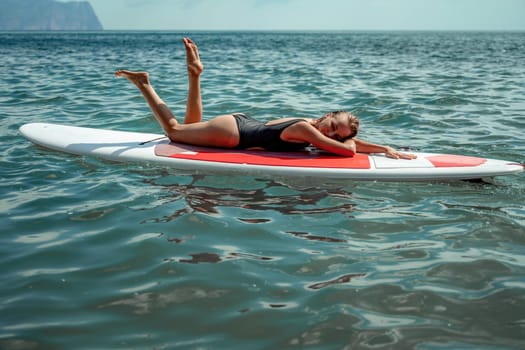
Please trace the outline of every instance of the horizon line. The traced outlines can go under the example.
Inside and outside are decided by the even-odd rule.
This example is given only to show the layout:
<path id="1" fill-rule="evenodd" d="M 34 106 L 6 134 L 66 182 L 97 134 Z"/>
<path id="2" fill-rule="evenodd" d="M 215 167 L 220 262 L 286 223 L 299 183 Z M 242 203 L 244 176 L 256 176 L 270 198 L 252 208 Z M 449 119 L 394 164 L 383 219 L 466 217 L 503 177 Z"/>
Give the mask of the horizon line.
<path id="1" fill-rule="evenodd" d="M 493 33 L 518 33 L 525 32 L 525 29 L 95 29 L 93 30 L 87 29 L 6 29 L 0 29 L 0 32 L 255 32 L 253 33 L 290 32 L 335 33 L 366 32 L 423 32 L 464 32 Z"/>

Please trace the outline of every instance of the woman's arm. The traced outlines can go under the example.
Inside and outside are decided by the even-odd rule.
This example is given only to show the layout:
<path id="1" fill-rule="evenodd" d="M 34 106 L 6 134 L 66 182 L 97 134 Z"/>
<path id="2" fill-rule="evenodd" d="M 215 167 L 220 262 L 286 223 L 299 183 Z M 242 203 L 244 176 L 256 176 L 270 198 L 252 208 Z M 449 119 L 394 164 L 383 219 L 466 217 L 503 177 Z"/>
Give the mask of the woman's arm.
<path id="1" fill-rule="evenodd" d="M 353 140 L 355 144 L 357 152 L 364 153 L 384 153 L 388 157 L 396 159 L 414 159 L 418 157 L 414 154 L 410 154 L 397 151 L 390 146 L 380 145 L 372 143 L 355 138 Z"/>
<path id="2" fill-rule="evenodd" d="M 281 135 L 281 138 L 286 141 L 305 142 L 309 143 L 318 148 L 334 154 L 351 157 L 355 155 L 356 151 L 356 146 L 354 142 L 349 142 L 349 140 L 344 143 L 327 137 L 309 123 L 305 121 L 296 123 L 284 129 Z"/>
<path id="3" fill-rule="evenodd" d="M 418 157 L 416 155 L 399 152 L 391 147 L 375 144 L 355 138 L 346 140 L 344 143 L 330 138 L 324 135 L 318 130 L 307 122 L 298 122 L 286 128 L 280 136 L 286 141 L 307 142 L 318 148 L 328 152 L 343 156 L 354 156 L 356 152 L 365 153 L 385 153 L 386 156 L 397 159 L 413 159 Z"/>

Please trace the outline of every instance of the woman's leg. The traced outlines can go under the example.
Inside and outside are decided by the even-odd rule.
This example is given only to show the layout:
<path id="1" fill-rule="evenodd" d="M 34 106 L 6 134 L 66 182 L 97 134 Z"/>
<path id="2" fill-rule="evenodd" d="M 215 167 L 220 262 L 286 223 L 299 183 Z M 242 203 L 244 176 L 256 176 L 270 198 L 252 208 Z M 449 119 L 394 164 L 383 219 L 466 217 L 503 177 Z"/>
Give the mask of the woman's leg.
<path id="1" fill-rule="evenodd" d="M 189 87 L 188 88 L 188 92 L 186 110 L 186 114 L 184 120 L 184 124 L 189 124 L 199 122 L 202 120 L 203 111 L 200 87 L 200 75 L 203 70 L 203 66 L 201 62 L 196 44 L 188 38 L 183 38 L 183 42 L 185 46 L 187 63 Z"/>
<path id="2" fill-rule="evenodd" d="M 156 92 L 149 81 L 149 76 L 147 72 L 135 72 L 124 70 L 115 72 L 116 76 L 126 78 L 138 88 L 147 102 L 154 115 L 161 125 L 165 132 L 172 141 L 201 146 L 224 147 L 235 147 L 239 141 L 239 134 L 235 118 L 231 115 L 226 115 L 218 117 L 206 122 L 202 122 L 202 106 L 199 77 L 203 69 L 202 65 L 200 61 L 196 45 L 190 40 L 186 38 L 183 40 L 186 47 L 188 69 L 189 87 L 186 116 L 184 124 L 178 123 L 173 114 Z"/>
<path id="3" fill-rule="evenodd" d="M 135 72 L 124 70 L 120 70 L 115 72 L 116 77 L 124 77 L 134 84 L 140 91 L 148 104 L 155 117 L 167 134 L 178 124 L 173 114 L 166 104 L 159 96 L 151 85 L 149 79 L 149 74 L 146 72 Z"/>
<path id="4" fill-rule="evenodd" d="M 197 47 L 189 38 L 184 38 L 183 41 L 186 49 L 187 67 L 188 71 L 189 89 L 186 110 L 186 115 L 183 123 L 188 124 L 202 121 L 202 102 L 200 88 L 200 75 L 203 70 Z M 115 73 L 116 76 L 125 78 L 137 86 L 147 102 L 154 115 L 168 135 L 174 126 L 178 124 L 173 114 L 164 101 L 159 96 L 153 88 L 149 80 L 149 76 L 147 72 L 135 72 L 124 70 L 120 70 Z"/>

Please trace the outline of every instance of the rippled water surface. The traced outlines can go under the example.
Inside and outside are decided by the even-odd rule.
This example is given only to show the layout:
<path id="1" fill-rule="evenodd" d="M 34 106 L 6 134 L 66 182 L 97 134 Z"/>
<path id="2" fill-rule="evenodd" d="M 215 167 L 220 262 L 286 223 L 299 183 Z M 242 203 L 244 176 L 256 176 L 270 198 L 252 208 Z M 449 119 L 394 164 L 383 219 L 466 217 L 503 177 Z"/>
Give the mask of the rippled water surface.
<path id="1" fill-rule="evenodd" d="M 525 161 L 525 34 L 516 33 L 101 33 L 0 33 L 1 218 L 0 253 L 0 349 L 205 349 L 275 349 L 279 348 L 356 349 L 520 349 L 525 348 L 525 174 L 497 178 L 495 183 L 425 183 L 325 182 L 314 179 L 279 179 L 184 173 L 161 167 L 107 162 L 93 158 L 72 156 L 37 148 L 21 137 L 17 129 L 24 123 L 42 121 L 103 128 L 151 132 L 161 132 L 139 94 L 125 81 L 111 76 L 116 68 L 149 70 L 154 86 L 179 117 L 184 113 L 186 78 L 181 37 L 190 34 L 199 45 L 205 68 L 202 83 L 206 118 L 228 112 L 242 111 L 262 120 L 285 116 L 318 116 L 330 110 L 345 108 L 362 117 L 362 138 L 399 147 Z"/>

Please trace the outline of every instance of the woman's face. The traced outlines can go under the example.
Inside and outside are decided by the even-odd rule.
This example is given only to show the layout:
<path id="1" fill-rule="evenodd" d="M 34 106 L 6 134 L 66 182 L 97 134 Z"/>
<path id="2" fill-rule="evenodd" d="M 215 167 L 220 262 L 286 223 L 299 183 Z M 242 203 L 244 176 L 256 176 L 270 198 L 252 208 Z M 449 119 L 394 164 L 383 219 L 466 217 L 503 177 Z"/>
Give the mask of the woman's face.
<path id="1" fill-rule="evenodd" d="M 349 124 L 349 119 L 347 115 L 341 113 L 334 116 L 330 116 L 321 120 L 317 126 L 319 131 L 328 137 L 337 140 L 343 140 L 347 138 L 352 135 L 352 131 Z"/>

